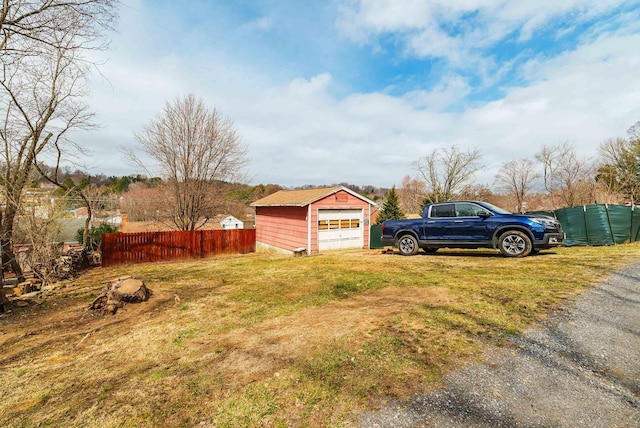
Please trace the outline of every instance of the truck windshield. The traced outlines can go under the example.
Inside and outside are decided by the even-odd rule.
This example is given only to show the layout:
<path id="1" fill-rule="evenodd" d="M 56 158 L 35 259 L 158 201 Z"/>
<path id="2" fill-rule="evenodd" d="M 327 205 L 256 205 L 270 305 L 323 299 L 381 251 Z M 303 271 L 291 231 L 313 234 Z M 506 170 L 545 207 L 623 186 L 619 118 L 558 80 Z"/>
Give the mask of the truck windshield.
<path id="1" fill-rule="evenodd" d="M 499 214 L 511 214 L 511 212 L 496 206 L 492 204 L 483 202 L 483 206 L 484 204 L 486 207 Z"/>

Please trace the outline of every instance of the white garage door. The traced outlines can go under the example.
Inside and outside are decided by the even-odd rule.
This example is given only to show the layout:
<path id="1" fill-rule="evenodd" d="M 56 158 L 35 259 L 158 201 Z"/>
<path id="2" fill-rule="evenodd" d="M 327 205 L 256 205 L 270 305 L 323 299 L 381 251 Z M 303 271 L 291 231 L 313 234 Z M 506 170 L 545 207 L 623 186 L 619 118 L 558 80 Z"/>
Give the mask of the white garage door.
<path id="1" fill-rule="evenodd" d="M 336 209 L 334 210 L 319 210 L 318 217 L 318 246 L 319 250 L 341 249 L 352 248 L 363 248 L 363 209 L 342 210 Z"/>

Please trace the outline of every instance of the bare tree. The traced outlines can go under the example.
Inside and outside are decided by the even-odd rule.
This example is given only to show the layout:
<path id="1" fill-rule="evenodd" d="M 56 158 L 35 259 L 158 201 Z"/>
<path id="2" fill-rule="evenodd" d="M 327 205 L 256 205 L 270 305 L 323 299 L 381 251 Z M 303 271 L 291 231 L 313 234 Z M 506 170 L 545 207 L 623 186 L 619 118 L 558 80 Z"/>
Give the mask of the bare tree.
<path id="1" fill-rule="evenodd" d="M 457 197 L 462 199 L 469 200 L 474 200 L 483 201 L 491 203 L 496 199 L 496 195 L 493 192 L 490 187 L 484 184 L 476 184 L 478 183 L 464 186 L 463 190 Z"/>
<path id="2" fill-rule="evenodd" d="M 612 199 L 616 202 L 623 199 L 635 205 L 636 201 L 640 198 L 640 120 L 630 127 L 627 131 L 627 139 L 621 137 L 608 139 L 601 144 L 599 150 L 599 164 L 597 170 L 596 180 L 600 190 L 599 199 Z"/>
<path id="3" fill-rule="evenodd" d="M 640 144 L 640 121 L 638 121 L 627 130 L 627 133 L 629 140 L 631 143 Z"/>
<path id="4" fill-rule="evenodd" d="M 53 203 L 38 203 L 37 205 L 31 204 L 22 204 L 19 215 L 20 221 L 16 231 L 16 238 L 30 244 L 29 250 L 20 254 L 21 262 L 31 269 L 45 283 L 51 282 L 56 259 L 62 255 L 63 247 L 63 242 L 57 242 L 63 227 L 64 205 Z"/>
<path id="5" fill-rule="evenodd" d="M 495 182 L 498 188 L 502 190 L 512 197 L 515 201 L 515 212 L 523 212 L 524 210 L 527 197 L 535 187 L 537 180 L 542 176 L 535 169 L 536 163 L 530 159 L 518 159 L 504 162 L 501 168 L 495 177 Z"/>
<path id="6" fill-rule="evenodd" d="M 216 181 L 236 181 L 244 179 L 247 162 L 247 151 L 231 121 L 223 118 L 217 110 L 209 110 L 202 101 L 194 95 L 190 94 L 165 105 L 163 114 L 152 120 L 136 138 L 144 151 L 157 162 L 169 193 L 165 214 L 171 221 L 174 227 L 180 230 L 195 230 L 202 226 L 214 214 L 221 197 L 216 194 Z M 130 152 L 131 157 L 139 164 L 144 165 L 134 153 Z"/>
<path id="7" fill-rule="evenodd" d="M 4 192 L 5 199 L 0 210 L 0 237 L 3 265 L 8 262 L 19 278 L 23 278 L 22 271 L 14 256 L 12 248 L 14 223 L 20 206 L 23 192 L 39 155 L 44 153 L 54 144 L 61 149 L 68 141 L 66 137 L 70 130 L 91 127 L 92 116 L 83 100 L 87 92 L 86 77 L 92 64 L 86 60 L 86 51 L 106 47 L 102 31 L 116 21 L 115 0 L 3 0 L 0 12 L 0 101 L 0 139 L 4 145 L 0 160 L 0 186 Z"/>
<path id="8" fill-rule="evenodd" d="M 396 191 L 399 197 L 400 205 L 404 212 L 414 214 L 421 213 L 422 204 L 426 191 L 424 182 L 420 178 L 407 175 L 402 180 L 401 188 Z"/>
<path id="9" fill-rule="evenodd" d="M 628 199 L 634 205 L 640 196 L 640 142 L 634 143 L 633 141 L 622 138 L 616 138 L 614 139 L 609 139 L 602 143 L 599 150 L 601 163 L 598 169 L 597 180 L 600 185 L 610 192 L 617 193 Z"/>
<path id="10" fill-rule="evenodd" d="M 415 167 L 424 181 L 426 189 L 426 196 L 430 202 L 438 202 L 452 200 L 456 198 L 470 182 L 475 173 L 483 167 L 481 160 L 482 156 L 477 149 L 465 151 L 460 150 L 455 146 L 448 148 L 442 148 L 436 149 L 415 163 Z"/>
<path id="11" fill-rule="evenodd" d="M 593 202 L 596 188 L 594 163 L 590 159 L 579 156 L 572 145 L 567 142 L 551 146 L 543 145 L 541 149 L 536 155 L 536 159 L 542 164 L 543 170 L 542 176 L 545 189 L 549 195 L 554 209 L 556 208 L 555 198 L 559 197 L 562 205 L 569 207 Z"/>
<path id="12" fill-rule="evenodd" d="M 127 214 L 128 220 L 133 222 L 152 221 L 157 217 L 156 213 L 159 209 L 159 201 L 161 201 L 163 196 L 157 186 L 150 187 L 144 183 L 134 183 L 130 188 L 122 197 L 122 206 Z"/>

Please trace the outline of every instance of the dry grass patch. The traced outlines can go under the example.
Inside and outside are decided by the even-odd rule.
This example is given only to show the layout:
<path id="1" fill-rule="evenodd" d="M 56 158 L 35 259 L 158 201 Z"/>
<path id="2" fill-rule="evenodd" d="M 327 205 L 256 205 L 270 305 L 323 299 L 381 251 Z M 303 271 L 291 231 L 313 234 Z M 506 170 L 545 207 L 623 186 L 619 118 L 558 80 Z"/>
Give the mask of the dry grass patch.
<path id="1" fill-rule="evenodd" d="M 640 245 L 560 249 L 513 261 L 486 251 L 443 251 L 431 256 L 402 257 L 369 250 L 297 258 L 260 254 L 191 261 L 92 270 L 43 304 L 19 309 L 0 319 L 3 375 L 0 420 L 2 426 L 215 426 L 352 426 L 354 414 L 391 398 L 401 399 L 436 387 L 443 373 L 474 357 L 485 344 L 503 344 L 507 335 L 516 334 L 615 269 L 640 257 Z M 154 294 L 148 302 L 129 306 L 114 316 L 94 316 L 85 309 L 109 279 L 130 273 L 142 278 Z"/>

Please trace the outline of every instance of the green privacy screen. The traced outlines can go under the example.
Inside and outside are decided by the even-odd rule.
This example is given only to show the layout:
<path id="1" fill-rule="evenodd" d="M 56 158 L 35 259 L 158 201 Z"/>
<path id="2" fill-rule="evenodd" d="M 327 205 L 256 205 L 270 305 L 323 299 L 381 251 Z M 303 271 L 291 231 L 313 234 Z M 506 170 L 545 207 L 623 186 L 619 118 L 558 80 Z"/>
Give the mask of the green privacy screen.
<path id="1" fill-rule="evenodd" d="M 381 225 L 372 225 L 370 231 L 370 249 L 380 249 L 384 248 L 384 246 L 381 241 L 382 235 L 382 229 Z"/>
<path id="2" fill-rule="evenodd" d="M 564 242 L 566 246 L 585 245 L 609 245 L 620 244 L 637 241 L 640 227 L 640 210 L 635 210 L 630 206 L 598 204 L 593 205 L 561 209 L 554 212 L 566 235 Z"/>

